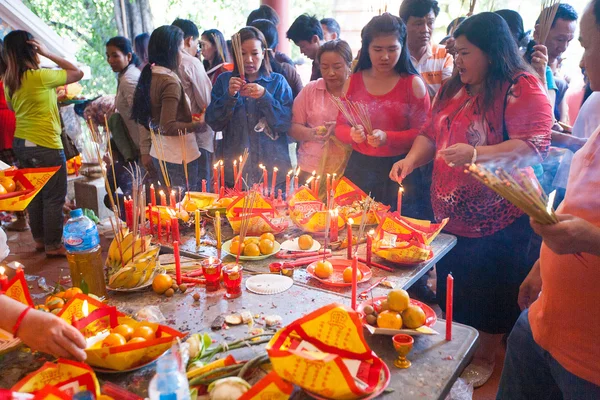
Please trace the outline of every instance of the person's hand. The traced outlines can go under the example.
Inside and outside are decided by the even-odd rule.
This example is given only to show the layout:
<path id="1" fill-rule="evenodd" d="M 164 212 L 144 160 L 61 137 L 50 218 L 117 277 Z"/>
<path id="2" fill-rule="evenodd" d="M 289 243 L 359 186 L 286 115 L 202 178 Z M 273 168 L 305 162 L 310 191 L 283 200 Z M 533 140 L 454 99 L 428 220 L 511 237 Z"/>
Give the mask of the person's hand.
<path id="1" fill-rule="evenodd" d="M 522 311 L 527 308 L 538 298 L 542 288 L 542 281 L 539 266 L 539 259 L 530 272 L 524 280 L 519 289 L 518 298 L 518 305 Z"/>
<path id="2" fill-rule="evenodd" d="M 40 55 L 47 57 L 50 53 L 47 47 L 37 39 L 34 39 L 27 41 L 27 43 L 33 46 L 35 51 Z"/>
<path id="3" fill-rule="evenodd" d="M 373 134 L 367 137 L 367 141 L 369 145 L 376 148 L 381 146 L 385 144 L 387 140 L 387 134 L 383 131 L 378 129 L 374 129 Z"/>
<path id="4" fill-rule="evenodd" d="M 558 223 L 550 225 L 545 225 L 539 224 L 532 219 L 530 221 L 533 230 L 542 237 L 545 244 L 555 253 L 559 255 L 585 253 L 596 254 L 600 254 L 600 228 L 581 218 L 567 214 L 557 214 Z"/>
<path id="5" fill-rule="evenodd" d="M 470 164 L 473 157 L 474 151 L 474 147 L 467 144 L 459 143 L 451 146 L 438 152 L 442 157 L 446 163 L 451 167 L 459 166 L 461 167 L 466 164 Z"/>
<path id="6" fill-rule="evenodd" d="M 456 51 L 455 47 L 456 43 L 456 39 L 453 37 L 449 37 L 451 38 L 448 38 L 445 44 L 446 50 L 447 52 L 455 57 L 456 55 Z"/>
<path id="7" fill-rule="evenodd" d="M 155 173 L 155 170 L 152 158 L 149 154 L 144 154 L 142 155 L 141 156 L 141 160 L 142 164 L 148 173 L 150 177 L 153 177 Z"/>
<path id="8" fill-rule="evenodd" d="M 415 164 L 408 158 L 404 158 L 393 165 L 391 170 L 389 174 L 389 178 L 393 181 L 400 183 L 411 173 L 412 173 L 415 168 Z"/>
<path id="9" fill-rule="evenodd" d="M 364 128 L 360 125 L 359 124 L 357 128 L 351 127 L 350 132 L 351 139 L 355 142 L 359 144 L 364 142 L 366 140 L 366 136 L 364 130 Z"/>
<path id="10" fill-rule="evenodd" d="M 50 313 L 36 310 L 30 310 L 23 320 L 18 330 L 18 337 L 28 346 L 38 351 L 51 354 L 58 357 L 71 358 L 81 361 L 86 360 L 86 354 L 84 350 L 86 347 L 86 342 L 84 336 L 75 328 L 62 319 Z"/>
<path id="11" fill-rule="evenodd" d="M 265 88 L 262 86 L 258 84 L 254 83 L 250 83 L 243 86 L 240 92 L 241 95 L 245 97 L 249 97 L 254 99 L 258 99 L 262 97 L 265 93 Z"/>
<path id="12" fill-rule="evenodd" d="M 240 92 L 242 88 L 245 84 L 245 81 L 238 77 L 231 77 L 229 82 L 229 86 L 228 91 L 229 95 L 233 97 L 234 96 L 239 92 Z"/>
<path id="13" fill-rule="evenodd" d="M 539 44 L 533 47 L 534 51 L 532 54 L 531 64 L 534 69 L 543 80 L 545 82 L 546 73 L 546 69 L 548 62 L 548 57 L 547 46 Z"/>

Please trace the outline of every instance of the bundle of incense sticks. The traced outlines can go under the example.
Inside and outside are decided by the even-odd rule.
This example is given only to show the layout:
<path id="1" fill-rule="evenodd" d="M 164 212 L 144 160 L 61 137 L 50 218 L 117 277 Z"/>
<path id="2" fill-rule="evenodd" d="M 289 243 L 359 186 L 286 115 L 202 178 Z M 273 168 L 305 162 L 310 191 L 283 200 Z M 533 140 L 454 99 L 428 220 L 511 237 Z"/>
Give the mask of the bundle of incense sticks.
<path id="1" fill-rule="evenodd" d="M 336 107 L 348 121 L 353 128 L 358 129 L 359 125 L 362 125 L 366 134 L 370 135 L 373 133 L 373 129 L 368 109 L 365 103 L 351 101 L 346 98 L 345 100 L 335 96 L 331 96 L 332 100 Z"/>
<path id="2" fill-rule="evenodd" d="M 189 200 L 190 192 L 189 180 L 187 163 L 186 150 L 185 135 L 187 135 L 187 130 L 183 135 L 181 131 L 180 131 L 179 130 L 179 135 L 181 148 L 182 158 L 182 164 L 184 172 L 184 174 L 186 182 L 186 187 L 188 195 Z"/>
<path id="3" fill-rule="evenodd" d="M 244 198 L 243 207 L 241 215 L 241 223 L 239 235 L 239 242 L 238 251 L 236 257 L 236 263 L 239 263 L 239 258 L 241 254 L 242 248 L 250 223 L 252 217 L 252 213 L 257 195 L 256 189 L 247 189 L 247 193 Z"/>
<path id="4" fill-rule="evenodd" d="M 167 188 L 171 188 L 171 184 L 167 168 L 167 164 L 165 160 L 163 144 L 162 146 L 162 140 L 157 139 L 157 135 L 152 127 L 150 127 L 151 140 L 155 150 L 159 164 L 161 172 Z M 160 134 L 160 132 L 157 133 Z"/>
<path id="5" fill-rule="evenodd" d="M 468 16 L 472 16 L 474 14 L 474 10 L 476 5 L 476 0 L 470 0 L 469 11 L 467 15 Z"/>
<path id="6" fill-rule="evenodd" d="M 135 237 L 137 235 L 143 237 L 145 233 L 143 230 L 146 222 L 146 196 L 145 185 L 142 183 L 147 175 L 142 175 L 141 169 L 137 163 L 130 169 L 125 168 L 131 176 L 132 182 L 132 191 L 131 198 L 133 202 L 132 209 L 132 218 L 133 216 L 132 231 Z M 141 248 L 142 253 L 146 251 L 145 247 Z M 142 246 L 145 246 L 145 241 L 142 239 Z M 133 248 L 133 253 L 135 256 L 135 248 Z"/>
<path id="7" fill-rule="evenodd" d="M 539 35 L 539 44 L 544 44 L 551 28 L 557 12 L 558 8 L 560 4 L 560 0 L 541 0 L 541 6 L 542 10 L 540 15 L 538 31 Z"/>
<path id="8" fill-rule="evenodd" d="M 241 80 L 245 80 L 244 60 L 242 54 L 242 45 L 241 38 L 239 33 L 235 33 L 232 37 L 232 47 L 238 70 Z"/>
<path id="9" fill-rule="evenodd" d="M 243 154 L 240 158 L 239 167 L 237 176 L 235 178 L 234 185 L 234 189 L 237 189 L 239 184 L 241 181 L 244 168 L 249 157 L 249 151 L 246 147 Z"/>
<path id="10" fill-rule="evenodd" d="M 358 253 L 358 247 L 362 237 L 364 236 L 365 227 L 366 227 L 367 216 L 371 209 L 373 202 L 370 192 L 368 196 L 363 203 L 363 212 L 358 234 L 357 238 L 357 242 L 355 248 L 354 253 Z M 352 246 L 352 243 L 348 243 L 349 246 Z"/>
<path id="11" fill-rule="evenodd" d="M 549 199 L 541 187 L 537 179 L 532 180 L 522 172 L 518 172 L 512 175 L 500 168 L 493 171 L 481 165 L 471 164 L 465 171 L 476 179 L 523 211 L 537 222 L 545 225 L 556 224 L 558 220 L 552 207 L 553 197 Z"/>

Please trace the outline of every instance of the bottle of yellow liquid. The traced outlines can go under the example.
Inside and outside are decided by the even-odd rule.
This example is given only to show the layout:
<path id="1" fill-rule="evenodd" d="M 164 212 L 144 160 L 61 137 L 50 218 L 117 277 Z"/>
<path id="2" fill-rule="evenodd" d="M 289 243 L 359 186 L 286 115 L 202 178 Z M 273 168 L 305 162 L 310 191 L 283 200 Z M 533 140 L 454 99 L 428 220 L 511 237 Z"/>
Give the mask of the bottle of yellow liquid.
<path id="1" fill-rule="evenodd" d="M 84 293 L 91 293 L 100 297 L 106 295 L 106 280 L 102 260 L 99 236 L 96 224 L 83 214 L 83 209 L 77 209 L 70 212 L 70 218 L 65 225 L 63 229 L 63 234 L 64 244 L 67 251 L 67 257 L 73 287 L 80 287 Z"/>

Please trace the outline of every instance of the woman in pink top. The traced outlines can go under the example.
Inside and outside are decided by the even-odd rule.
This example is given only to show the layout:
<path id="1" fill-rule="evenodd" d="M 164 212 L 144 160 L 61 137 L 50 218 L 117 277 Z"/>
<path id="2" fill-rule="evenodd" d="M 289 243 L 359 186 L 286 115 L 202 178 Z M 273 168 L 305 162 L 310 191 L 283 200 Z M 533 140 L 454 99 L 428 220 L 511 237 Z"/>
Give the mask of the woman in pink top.
<path id="1" fill-rule="evenodd" d="M 348 160 L 349 146 L 342 143 L 333 135 L 335 129 L 338 110 L 332 101 L 331 96 L 340 97 L 345 83 L 351 73 L 352 52 L 347 42 L 340 40 L 334 40 L 326 43 L 320 47 L 317 57 L 323 78 L 310 82 L 299 94 L 294 102 L 293 109 L 292 125 L 289 135 L 299 142 L 298 163 L 301 171 L 309 175 L 313 171 L 317 171 L 317 175 L 322 176 L 335 173 L 341 176 Z"/>
<path id="2" fill-rule="evenodd" d="M 398 184 L 390 180 L 388 176 L 389 168 L 408 153 L 420 129 L 426 121 L 430 106 L 430 102 L 426 87 L 412 63 L 406 42 L 406 27 L 400 18 L 387 13 L 373 18 L 363 29 L 361 53 L 355 71 L 350 80 L 346 95 L 349 100 L 365 104 L 369 111 L 373 131 L 371 135 L 361 126 L 356 129 L 350 126 L 345 117 L 339 114 L 335 134 L 340 140 L 353 146 L 353 150 L 344 175 L 377 200 L 395 208 L 397 202 Z M 415 217 L 424 217 L 427 207 L 425 197 L 426 190 L 419 173 L 404 181 L 405 191 L 403 214 Z"/>

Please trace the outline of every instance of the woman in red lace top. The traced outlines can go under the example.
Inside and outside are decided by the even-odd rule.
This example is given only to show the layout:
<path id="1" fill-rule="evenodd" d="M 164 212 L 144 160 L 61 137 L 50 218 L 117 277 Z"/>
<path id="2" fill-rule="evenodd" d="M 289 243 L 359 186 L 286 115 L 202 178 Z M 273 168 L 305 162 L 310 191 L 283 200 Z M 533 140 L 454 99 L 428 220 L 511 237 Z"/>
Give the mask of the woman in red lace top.
<path id="1" fill-rule="evenodd" d="M 405 156 L 426 120 L 430 105 L 430 100 L 424 83 L 411 63 L 406 42 L 406 27 L 400 18 L 385 13 L 372 19 L 363 29 L 361 54 L 354 73 L 349 82 L 346 96 L 349 100 L 365 104 L 368 108 L 371 122 L 374 132 L 369 136 L 362 125 L 357 129 L 352 128 L 341 112 L 338 116 L 335 134 L 340 140 L 353 146 L 353 151 L 344 174 L 365 192 L 370 193 L 377 200 L 395 208 L 397 201 L 398 185 L 389 179 L 388 174 L 392 164 Z M 406 193 L 403 205 L 404 214 L 416 217 L 421 216 L 417 209 L 424 202 L 419 198 L 423 193 L 420 177 L 416 174 L 404 182 Z"/>
<path id="2" fill-rule="evenodd" d="M 533 178 L 530 166 L 541 162 L 549 149 L 552 110 L 541 83 L 520 57 L 507 25 L 502 18 L 492 13 L 482 13 L 464 20 L 455 33 L 457 53 L 455 75 L 442 89 L 434 101 L 430 119 L 404 160 L 395 164 L 390 173 L 392 179 L 402 179 L 415 168 L 434 159 L 431 199 L 436 219 L 451 217 L 446 230 L 458 237 L 458 244 L 436 267 L 439 284 L 445 281 L 450 271 L 455 277 L 454 302 L 454 317 L 456 321 L 470 325 L 480 330 L 482 340 L 474 364 L 483 367 L 478 370 L 483 379 L 491 373 L 496 346 L 500 343 L 501 335 L 491 335 L 509 332 L 520 313 L 517 302 L 518 288 L 532 266 L 527 257 L 532 232 L 526 215 L 464 172 L 464 165 L 473 162 L 513 169 L 516 165 Z M 437 293 L 440 306 L 445 309 L 445 285 L 438 284 Z"/>

